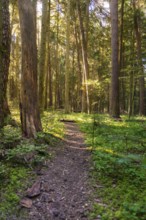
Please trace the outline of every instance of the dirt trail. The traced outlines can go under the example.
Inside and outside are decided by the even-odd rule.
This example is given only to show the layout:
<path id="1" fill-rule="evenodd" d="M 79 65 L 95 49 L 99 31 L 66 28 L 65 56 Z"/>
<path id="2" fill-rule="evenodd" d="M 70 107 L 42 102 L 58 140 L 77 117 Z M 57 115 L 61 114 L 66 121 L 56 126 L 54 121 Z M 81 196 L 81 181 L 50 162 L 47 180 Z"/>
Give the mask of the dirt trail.
<path id="1" fill-rule="evenodd" d="M 90 188 L 88 178 L 89 180 L 90 157 L 90 153 L 87 149 L 86 151 L 84 142 L 83 135 L 79 130 L 75 123 L 65 123 L 66 131 L 66 136 L 65 141 L 61 147 L 57 149 L 56 155 L 52 161 L 48 163 L 48 166 L 43 175 L 38 178 L 41 184 L 41 191 L 40 195 L 32 199 L 32 206 L 29 212 L 29 217 L 26 219 L 37 220 L 88 220 L 87 214 L 90 209 L 90 197 L 92 193 Z"/>

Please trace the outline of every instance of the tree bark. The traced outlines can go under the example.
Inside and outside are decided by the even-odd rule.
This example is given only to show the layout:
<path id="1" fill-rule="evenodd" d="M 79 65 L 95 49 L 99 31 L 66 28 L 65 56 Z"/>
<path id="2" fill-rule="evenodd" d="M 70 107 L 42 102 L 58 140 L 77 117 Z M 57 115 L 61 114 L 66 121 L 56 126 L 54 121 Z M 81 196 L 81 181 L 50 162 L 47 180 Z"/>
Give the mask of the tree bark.
<path id="1" fill-rule="evenodd" d="M 144 104 L 145 96 L 145 89 L 144 74 L 144 70 L 142 61 L 142 57 L 141 40 L 140 23 L 140 19 L 139 10 L 140 9 L 136 8 L 136 2 L 138 1 L 134 0 L 133 0 L 134 14 L 134 24 L 136 39 L 137 49 L 138 65 L 140 69 L 139 73 L 140 73 L 141 77 L 140 75 L 139 82 L 140 95 L 139 108 L 139 114 L 141 115 L 145 115 L 145 102 Z"/>
<path id="2" fill-rule="evenodd" d="M 41 32 L 41 39 L 40 52 L 39 69 L 39 96 L 40 110 L 43 111 L 44 109 L 44 105 L 45 89 L 45 82 L 46 70 L 45 66 L 46 56 L 46 50 L 47 34 L 47 21 L 48 15 L 47 17 L 48 11 L 48 0 L 43 0 L 42 3 L 42 22 L 41 27 L 42 25 Z"/>
<path id="3" fill-rule="evenodd" d="M 52 94 L 52 81 L 51 64 L 51 60 L 50 51 L 51 53 L 50 48 L 51 50 L 50 43 L 50 16 L 51 4 L 51 0 L 49 0 L 48 5 L 48 12 L 47 19 L 48 17 L 47 22 L 47 46 L 46 63 L 46 72 L 45 89 L 45 104 L 44 108 L 46 109 L 49 107 L 47 106 L 52 107 L 53 102 L 52 104 L 53 99 Z M 48 103 L 48 99 L 49 97 L 49 101 Z"/>
<path id="4" fill-rule="evenodd" d="M 120 24 L 120 35 L 119 39 L 120 43 L 119 48 L 120 52 L 119 50 L 119 73 L 120 77 L 123 77 L 125 74 L 126 73 L 122 72 L 124 65 L 124 43 L 123 39 L 124 23 L 124 14 L 125 0 L 122 0 L 121 2 L 121 6 L 120 11 L 121 11 L 120 15 L 121 13 Z M 120 83 L 120 97 L 121 109 L 124 113 L 125 109 L 126 111 L 125 106 L 125 87 L 124 80 L 121 78 Z"/>
<path id="5" fill-rule="evenodd" d="M 22 59 L 22 64 L 21 85 L 21 100 L 20 104 L 21 118 L 22 130 L 23 136 L 28 137 L 26 138 L 34 137 L 38 131 L 42 131 L 42 127 L 41 123 L 38 103 L 37 86 L 37 57 L 36 36 L 36 31 L 35 20 L 33 4 L 30 0 L 18 0 L 19 13 L 20 21 L 21 37 Z"/>
<path id="6" fill-rule="evenodd" d="M 112 58 L 112 67 L 111 84 L 111 88 L 110 105 L 110 115 L 113 117 L 118 118 L 120 117 L 119 102 L 119 78 L 118 80 L 119 75 L 119 71 L 118 56 L 118 0 L 111 0 L 110 8 L 111 12 L 111 40 Z"/>
<path id="7" fill-rule="evenodd" d="M 10 113 L 9 110 L 7 102 L 7 87 L 9 70 L 10 56 L 10 25 L 9 6 L 9 0 L 1 0 L 0 3 L 0 127 L 1 129 L 4 125 L 4 120 L 6 116 Z"/>
<path id="8" fill-rule="evenodd" d="M 77 111 L 81 111 L 81 106 L 82 90 L 82 77 L 81 62 L 81 54 L 80 50 L 81 52 L 80 40 L 79 36 L 80 36 L 78 32 L 78 28 L 76 22 L 75 24 L 74 30 L 75 34 L 76 47 L 77 59 L 78 72 L 77 77 Z"/>
<path id="9" fill-rule="evenodd" d="M 60 14 L 59 12 L 60 2 L 61 1 L 57 0 L 57 8 L 56 23 L 56 45 L 55 50 L 56 54 L 55 59 L 56 59 L 55 64 L 55 109 L 59 108 L 59 102 L 60 98 L 59 89 L 59 28 Z"/>
<path id="10" fill-rule="evenodd" d="M 69 83 L 70 67 L 70 57 L 69 59 L 70 55 L 70 0 L 68 0 L 67 8 L 66 19 L 66 62 L 65 66 L 66 64 L 65 75 L 65 113 L 69 113 L 70 109 L 69 98 Z"/>
<path id="11" fill-rule="evenodd" d="M 88 58 L 87 53 L 87 44 L 85 34 L 83 23 L 81 12 L 81 9 L 80 2 L 81 1 L 77 0 L 77 6 L 79 21 L 80 30 L 81 36 L 82 50 L 83 66 L 83 93 L 82 104 L 83 102 L 82 107 L 83 105 L 82 110 L 82 111 L 86 112 L 85 107 L 85 103 L 84 105 L 85 99 L 85 93 L 86 95 L 86 104 L 87 108 L 86 108 L 88 113 L 90 112 L 89 105 L 90 107 L 89 100 L 89 94 L 87 80 L 88 82 L 89 72 Z"/>

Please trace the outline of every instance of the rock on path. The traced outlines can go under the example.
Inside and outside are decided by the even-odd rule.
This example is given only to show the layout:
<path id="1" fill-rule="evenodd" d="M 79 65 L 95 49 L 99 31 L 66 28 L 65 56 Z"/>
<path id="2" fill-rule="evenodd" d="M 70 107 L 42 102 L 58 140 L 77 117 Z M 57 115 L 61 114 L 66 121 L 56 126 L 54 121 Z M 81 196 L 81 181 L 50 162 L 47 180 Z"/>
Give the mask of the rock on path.
<path id="1" fill-rule="evenodd" d="M 41 193 L 37 196 L 32 198 L 32 205 L 29 211 L 27 219 L 32 220 L 88 220 L 87 214 L 90 209 L 90 200 L 91 190 L 88 179 L 89 179 L 90 158 L 90 154 L 88 150 L 86 150 L 82 133 L 79 130 L 75 123 L 65 123 L 67 134 L 62 148 L 62 142 L 60 147 L 57 149 L 56 155 L 52 161 L 48 163 L 48 166 L 43 175 L 39 177 L 37 181 L 41 182 L 40 187 Z"/>

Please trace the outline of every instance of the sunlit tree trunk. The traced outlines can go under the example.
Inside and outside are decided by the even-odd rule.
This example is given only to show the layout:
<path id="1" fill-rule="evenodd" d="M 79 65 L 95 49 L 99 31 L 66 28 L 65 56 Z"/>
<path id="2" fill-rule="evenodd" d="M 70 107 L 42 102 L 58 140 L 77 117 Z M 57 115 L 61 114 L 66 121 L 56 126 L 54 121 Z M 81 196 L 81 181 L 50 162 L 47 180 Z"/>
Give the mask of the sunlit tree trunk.
<path id="1" fill-rule="evenodd" d="M 118 80 L 119 75 L 119 71 L 118 56 L 118 0 L 111 0 L 110 8 L 111 12 L 111 38 L 112 56 L 112 67 L 111 84 L 111 88 L 110 105 L 110 114 L 112 117 L 119 118 L 120 114 L 119 107 L 119 78 Z"/>
<path id="2" fill-rule="evenodd" d="M 69 113 L 70 109 L 69 102 L 69 83 L 70 67 L 70 60 L 69 55 L 70 57 L 69 51 L 70 53 L 69 49 L 70 51 L 70 0 L 68 0 L 67 8 L 66 17 L 66 62 L 65 66 L 66 64 L 65 73 L 65 112 L 68 113 Z"/>
<path id="3" fill-rule="evenodd" d="M 33 4 L 34 13 L 35 21 L 35 27 L 37 30 L 37 0 L 32 0 Z"/>
<path id="4" fill-rule="evenodd" d="M 1 0 L 0 3 L 0 128 L 2 128 L 4 124 L 4 120 L 7 115 L 8 115 L 9 111 L 8 105 L 7 102 L 7 87 L 9 70 L 10 56 L 10 27 L 9 8 L 9 0 Z"/>
<path id="5" fill-rule="evenodd" d="M 119 45 L 119 74 L 121 78 L 120 82 L 120 94 L 121 108 L 124 112 L 125 110 L 125 87 L 124 80 L 122 78 L 125 74 L 123 71 L 124 65 L 124 43 L 123 39 L 124 23 L 124 14 L 125 0 L 123 0 L 121 1 L 120 16 L 120 28 Z"/>
<path id="6" fill-rule="evenodd" d="M 50 21 L 51 17 L 50 19 L 51 7 L 51 0 L 49 0 L 49 22 L 48 20 L 49 24 L 48 39 L 48 52 L 47 50 L 48 54 L 48 75 L 49 85 L 48 83 L 49 89 L 49 107 L 52 107 L 53 103 L 53 98 L 52 89 L 53 91 L 52 86 L 52 78 L 51 63 L 51 53 L 50 38 L 50 30 L 51 32 L 50 27 Z"/>
<path id="7" fill-rule="evenodd" d="M 77 111 L 81 111 L 81 106 L 82 90 L 82 76 L 81 61 L 81 47 L 79 36 L 80 36 L 78 32 L 77 24 L 75 24 L 75 29 L 74 27 L 76 45 L 77 55 L 77 67 L 78 65 L 77 74 Z"/>
<path id="8" fill-rule="evenodd" d="M 128 107 L 128 111 L 129 119 L 134 113 L 134 88 L 135 90 L 134 86 L 135 88 L 134 81 L 135 73 L 134 69 L 135 65 L 135 42 L 134 29 L 131 36 L 131 55 L 130 57 L 133 62 L 132 63 L 132 67 L 133 67 L 129 74 L 130 78 L 129 79 L 129 98 Z"/>
<path id="9" fill-rule="evenodd" d="M 46 110 L 48 106 L 51 107 L 53 103 L 52 102 L 52 81 L 51 64 L 51 58 L 50 53 L 51 53 L 50 49 L 51 51 L 50 42 L 50 16 L 51 4 L 51 0 L 49 0 L 48 5 L 47 25 L 46 23 L 47 27 L 47 42 L 46 49 L 47 47 L 46 56 L 46 72 L 45 89 L 45 108 Z M 48 99 L 49 97 L 49 101 L 48 103 Z"/>
<path id="10" fill-rule="evenodd" d="M 144 74 L 144 70 L 142 60 L 142 54 L 141 43 L 141 39 L 140 22 L 140 14 L 139 10 L 136 6 L 138 5 L 138 1 L 134 0 L 133 0 L 134 14 L 134 25 L 136 38 L 137 50 L 138 63 L 140 70 L 139 72 L 141 76 L 140 75 L 139 82 L 140 95 L 139 108 L 139 114 L 141 115 L 145 115 L 145 102 L 144 104 L 145 96 L 145 89 Z"/>
<path id="11" fill-rule="evenodd" d="M 21 38 L 22 56 L 22 64 L 21 85 L 21 101 L 20 105 L 21 117 L 22 130 L 23 136 L 27 137 L 28 138 L 33 137 L 37 134 L 35 133 L 42 130 L 42 129 L 39 111 L 38 101 L 37 90 L 37 57 L 36 36 L 36 30 L 35 21 L 34 10 L 32 2 L 29 0 L 18 0 L 19 13 L 20 19 Z"/>
<path id="12" fill-rule="evenodd" d="M 77 6 L 78 12 L 79 22 L 81 37 L 82 50 L 83 64 L 83 93 L 82 104 L 83 102 L 82 106 L 82 110 L 83 112 L 87 111 L 89 114 L 90 109 L 89 108 L 90 104 L 89 106 L 89 94 L 87 81 L 89 76 L 89 69 L 87 53 L 87 45 L 86 41 L 84 28 L 83 26 L 83 22 L 82 18 L 81 11 L 80 1 L 78 0 L 77 2 Z M 86 96 L 86 104 L 87 108 L 85 110 L 85 94 Z"/>
<path id="13" fill-rule="evenodd" d="M 11 21 L 10 19 L 11 37 L 11 46 L 10 61 L 11 59 L 10 65 L 9 72 L 8 91 L 8 97 L 9 101 L 13 101 L 10 103 L 17 105 L 17 107 L 19 103 L 20 87 L 20 81 L 21 63 L 21 54 L 20 37 L 19 18 L 18 5 L 16 1 L 10 1 L 10 13 Z"/>
<path id="14" fill-rule="evenodd" d="M 45 80 L 46 70 L 45 66 L 46 58 L 46 50 L 47 34 L 47 21 L 48 15 L 47 17 L 48 11 L 48 0 L 43 0 L 42 3 L 42 14 L 41 37 L 40 53 L 39 66 L 39 98 L 40 108 L 42 112 L 44 108 L 45 87 Z"/>

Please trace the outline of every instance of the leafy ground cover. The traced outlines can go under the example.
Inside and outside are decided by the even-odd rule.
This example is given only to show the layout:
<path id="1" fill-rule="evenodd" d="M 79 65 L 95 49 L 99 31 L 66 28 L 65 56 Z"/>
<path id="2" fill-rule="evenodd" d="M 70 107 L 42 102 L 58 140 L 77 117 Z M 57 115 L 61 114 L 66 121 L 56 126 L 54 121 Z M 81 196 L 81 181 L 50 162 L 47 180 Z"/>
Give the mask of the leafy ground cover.
<path id="1" fill-rule="evenodd" d="M 98 216 L 103 220 L 142 220 L 146 219 L 146 149 L 146 118 L 134 118 L 129 120 L 124 116 L 122 121 L 115 121 L 107 116 L 105 115 L 94 115 L 90 116 L 84 115 L 80 121 L 81 130 L 86 133 L 86 141 L 88 145 L 92 147 L 93 157 L 92 155 L 94 169 L 93 173 L 94 177 L 94 182 L 96 189 L 96 194 L 100 202 L 95 203 L 91 214 L 89 218 L 93 219 Z"/>
<path id="2" fill-rule="evenodd" d="M 93 172 L 93 183 L 95 187 L 95 197 L 97 198 L 97 202 L 93 205 L 93 209 L 88 218 L 93 219 L 98 218 L 102 220 L 142 220 L 146 219 L 146 148 L 146 117 L 136 117 L 129 119 L 125 116 L 122 117 L 122 121 L 115 121 L 107 115 L 99 115 L 73 114 L 71 115 L 61 115 L 66 120 L 74 120 L 78 122 L 82 131 L 86 134 L 86 141 L 88 148 L 92 150 Z"/>
<path id="3" fill-rule="evenodd" d="M 109 115 L 98 115 L 76 114 L 66 115 L 61 112 L 45 112 L 42 118 L 44 132 L 38 133 L 34 140 L 26 140 L 22 138 L 18 119 L 18 115 L 15 111 L 14 116 L 16 122 L 15 124 L 12 120 L 10 124 L 6 125 L 0 135 L 0 187 L 0 219 L 6 219 L 5 214 L 13 211 L 16 206 L 19 202 L 21 194 L 30 183 L 30 179 L 35 178 L 34 168 L 42 164 L 47 159 L 53 157 L 49 152 L 49 146 L 56 146 L 56 142 L 63 138 L 64 130 L 63 123 L 60 123 L 60 119 L 77 121 L 81 129 L 85 134 L 87 146 L 92 152 L 93 169 L 92 174 L 93 184 L 95 188 L 95 196 L 97 200 L 93 205 L 92 211 L 90 214 L 89 219 L 95 219 L 97 218 L 103 220 L 146 220 L 146 133 L 146 118 L 133 117 L 129 120 L 124 116 L 122 117 L 122 121 L 115 121 L 107 116 Z"/>
<path id="4" fill-rule="evenodd" d="M 50 159 L 53 155 L 49 151 L 50 147 L 54 147 L 59 140 L 63 138 L 64 132 L 64 127 L 62 123 L 60 123 L 58 114 L 54 113 L 45 112 L 42 117 L 43 132 L 39 132 L 35 138 L 29 140 L 22 138 L 20 126 L 19 115 L 17 111 L 13 109 L 12 115 L 14 119 L 8 119 L 4 128 L 0 133 L 0 220 L 6 219 L 6 215 L 7 216 L 15 212 L 21 198 L 23 192 L 28 188 L 31 183 L 31 180 L 35 179 L 35 174 L 34 170 L 43 165 L 46 160 Z"/>

